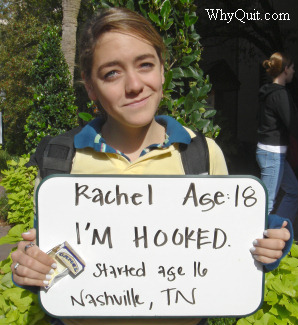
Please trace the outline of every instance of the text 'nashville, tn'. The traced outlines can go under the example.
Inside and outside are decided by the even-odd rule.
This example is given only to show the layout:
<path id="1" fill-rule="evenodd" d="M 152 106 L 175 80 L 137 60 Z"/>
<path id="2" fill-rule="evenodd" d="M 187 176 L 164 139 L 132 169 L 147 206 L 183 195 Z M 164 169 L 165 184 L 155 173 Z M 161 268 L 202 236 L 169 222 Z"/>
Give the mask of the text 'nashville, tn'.
<path id="1" fill-rule="evenodd" d="M 122 294 L 109 293 L 105 291 L 99 294 L 85 293 L 83 288 L 80 292 L 79 297 L 70 296 L 72 306 L 79 307 L 77 306 L 85 307 L 90 305 L 95 307 L 114 306 L 116 307 L 119 306 L 137 307 L 144 304 L 145 302 L 140 296 L 139 294 L 136 294 L 134 288 L 130 288 L 129 290 L 123 290 Z M 176 304 L 186 303 L 187 304 L 195 305 L 196 301 L 195 293 L 197 289 L 193 288 L 187 293 L 183 291 L 176 288 L 167 288 L 160 291 L 164 301 L 165 305 L 170 306 Z M 153 301 L 149 305 L 149 309 L 151 310 L 153 306 Z"/>

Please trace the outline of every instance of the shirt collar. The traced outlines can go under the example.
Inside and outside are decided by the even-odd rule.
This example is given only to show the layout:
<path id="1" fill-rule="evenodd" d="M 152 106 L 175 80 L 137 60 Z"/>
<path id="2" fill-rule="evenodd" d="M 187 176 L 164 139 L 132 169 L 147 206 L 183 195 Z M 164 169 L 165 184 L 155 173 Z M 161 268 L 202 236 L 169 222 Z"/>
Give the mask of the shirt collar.
<path id="1" fill-rule="evenodd" d="M 92 148 L 96 151 L 101 152 L 119 152 L 107 145 L 102 137 L 101 133 L 101 129 L 104 123 L 104 120 L 100 118 L 96 118 L 89 123 L 75 136 L 74 141 L 74 145 L 76 149 Z M 155 117 L 156 121 L 162 125 L 165 126 L 168 137 L 167 141 L 164 145 L 164 147 L 168 147 L 174 143 L 180 143 L 189 144 L 191 141 L 191 137 L 185 128 L 178 122 L 173 118 L 169 116 L 162 115 Z"/>

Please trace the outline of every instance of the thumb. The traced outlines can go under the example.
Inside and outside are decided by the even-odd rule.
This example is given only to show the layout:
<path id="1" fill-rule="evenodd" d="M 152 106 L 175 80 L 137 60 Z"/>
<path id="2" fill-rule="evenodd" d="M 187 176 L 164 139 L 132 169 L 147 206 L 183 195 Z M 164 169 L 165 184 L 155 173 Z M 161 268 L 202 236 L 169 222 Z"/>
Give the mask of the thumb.
<path id="1" fill-rule="evenodd" d="M 36 237 L 36 229 L 32 228 L 34 229 L 31 229 L 28 231 L 24 233 L 22 233 L 22 236 L 24 240 L 29 241 L 34 241 L 35 243 Z"/>
<path id="2" fill-rule="evenodd" d="M 286 221 L 284 221 L 281 228 L 285 228 L 288 224 L 288 222 Z"/>

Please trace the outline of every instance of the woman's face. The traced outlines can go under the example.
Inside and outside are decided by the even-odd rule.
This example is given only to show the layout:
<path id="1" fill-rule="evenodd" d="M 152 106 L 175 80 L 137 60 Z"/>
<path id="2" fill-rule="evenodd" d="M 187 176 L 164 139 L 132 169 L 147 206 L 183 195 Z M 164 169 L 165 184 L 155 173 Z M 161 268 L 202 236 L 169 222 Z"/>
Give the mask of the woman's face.
<path id="1" fill-rule="evenodd" d="M 141 127 L 147 125 L 152 122 L 162 96 L 162 85 L 164 81 L 163 67 L 153 46 L 142 40 L 129 34 L 124 34 L 117 32 L 107 32 L 100 37 L 94 52 L 91 79 L 86 85 L 89 96 L 91 100 L 99 100 L 108 115 L 108 122 L 114 122 L 119 125 L 127 127 Z"/>
<path id="2" fill-rule="evenodd" d="M 286 76 L 286 83 L 290 83 L 292 80 L 295 72 L 294 68 L 294 64 L 290 65 L 290 66 L 285 68 Z"/>

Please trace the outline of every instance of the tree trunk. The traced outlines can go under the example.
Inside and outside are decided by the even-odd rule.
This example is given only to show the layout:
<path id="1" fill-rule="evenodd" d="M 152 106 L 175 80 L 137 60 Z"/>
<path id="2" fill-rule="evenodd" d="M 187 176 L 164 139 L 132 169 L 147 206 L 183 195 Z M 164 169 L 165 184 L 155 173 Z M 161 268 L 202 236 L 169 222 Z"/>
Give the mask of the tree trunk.
<path id="1" fill-rule="evenodd" d="M 76 44 L 77 19 L 80 7 L 81 0 L 62 0 L 63 15 L 62 28 L 62 38 L 61 47 L 70 71 L 71 75 L 71 81 L 73 84 L 74 70 L 75 62 Z"/>

